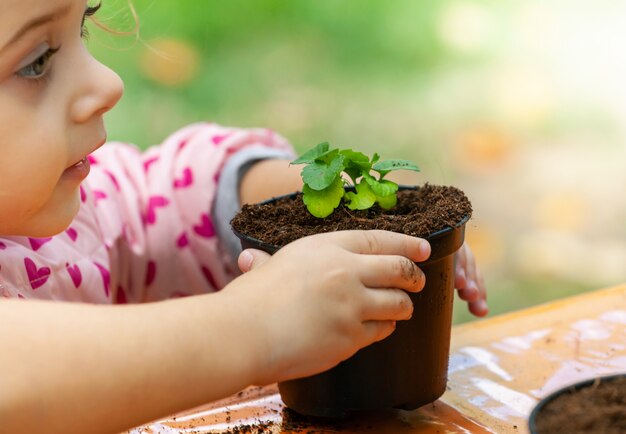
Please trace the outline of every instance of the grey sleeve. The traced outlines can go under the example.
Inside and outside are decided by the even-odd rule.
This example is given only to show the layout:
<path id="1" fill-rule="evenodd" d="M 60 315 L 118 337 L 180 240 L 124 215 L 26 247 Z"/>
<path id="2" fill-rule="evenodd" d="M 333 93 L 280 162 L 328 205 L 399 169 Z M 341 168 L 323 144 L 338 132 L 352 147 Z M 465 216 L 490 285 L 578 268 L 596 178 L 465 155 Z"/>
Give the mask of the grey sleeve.
<path id="1" fill-rule="evenodd" d="M 294 158 L 293 154 L 287 151 L 274 149 L 259 145 L 249 147 L 236 153 L 226 163 L 220 175 L 212 216 L 217 233 L 223 245 L 235 261 L 241 251 L 239 239 L 231 232 L 230 222 L 240 208 L 239 184 L 241 180 L 249 168 L 258 161 L 268 159 L 282 159 L 289 160 Z"/>

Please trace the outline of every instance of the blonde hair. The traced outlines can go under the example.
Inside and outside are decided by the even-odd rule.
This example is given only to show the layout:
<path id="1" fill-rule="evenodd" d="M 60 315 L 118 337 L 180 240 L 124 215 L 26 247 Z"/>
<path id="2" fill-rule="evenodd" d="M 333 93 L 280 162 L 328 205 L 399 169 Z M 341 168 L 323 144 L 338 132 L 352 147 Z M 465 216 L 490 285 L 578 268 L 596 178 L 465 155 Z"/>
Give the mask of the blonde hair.
<path id="1" fill-rule="evenodd" d="M 132 0 L 126 0 L 134 26 L 131 30 L 123 30 L 115 29 L 105 23 L 94 15 L 102 5 L 102 0 L 96 5 L 92 7 L 88 7 L 86 15 L 89 20 L 97 27 L 109 33 L 120 36 L 132 36 L 139 37 L 139 20 L 137 12 L 133 4 Z"/>

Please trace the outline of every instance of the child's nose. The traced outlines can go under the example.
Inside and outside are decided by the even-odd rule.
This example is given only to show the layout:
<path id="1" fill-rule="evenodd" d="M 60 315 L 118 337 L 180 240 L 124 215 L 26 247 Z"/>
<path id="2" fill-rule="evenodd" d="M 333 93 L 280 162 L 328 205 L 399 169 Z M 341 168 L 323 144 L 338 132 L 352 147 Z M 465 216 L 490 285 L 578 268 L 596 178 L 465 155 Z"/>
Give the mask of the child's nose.
<path id="1" fill-rule="evenodd" d="M 74 103 L 72 109 L 72 117 L 75 122 L 80 123 L 87 122 L 95 116 L 100 116 L 114 107 L 121 97 L 123 92 L 123 82 L 117 73 L 91 57 L 88 67 L 88 71 L 84 71 L 82 89 Z"/>

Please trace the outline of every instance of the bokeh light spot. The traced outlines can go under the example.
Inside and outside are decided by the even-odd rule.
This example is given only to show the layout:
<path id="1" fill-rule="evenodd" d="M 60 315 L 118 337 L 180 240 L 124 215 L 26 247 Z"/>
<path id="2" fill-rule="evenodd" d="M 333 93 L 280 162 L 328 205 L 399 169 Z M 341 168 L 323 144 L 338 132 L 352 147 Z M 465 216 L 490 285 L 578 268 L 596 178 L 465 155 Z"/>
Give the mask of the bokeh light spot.
<path id="1" fill-rule="evenodd" d="M 485 50 L 488 42 L 491 38 L 494 31 L 494 16 L 488 9 L 481 5 L 467 2 L 455 2 L 447 6 L 443 11 L 437 26 L 438 33 L 443 43 L 455 51 L 466 54 L 474 54 Z"/>
<path id="2" fill-rule="evenodd" d="M 463 169 L 472 169 L 481 170 L 487 168 L 492 168 L 501 166 L 507 159 L 513 150 L 514 142 L 512 138 L 503 131 L 494 127 L 477 127 L 479 126 L 465 130 L 457 136 L 456 143 L 456 154 L 459 166 Z"/>
<path id="3" fill-rule="evenodd" d="M 161 85 L 172 87 L 181 86 L 188 83 L 194 79 L 198 71 L 199 55 L 196 49 L 191 45 L 184 41 L 171 38 L 165 38 L 152 42 L 147 46 L 140 59 L 140 67 L 143 74 Z"/>
<path id="4" fill-rule="evenodd" d="M 551 229 L 567 231 L 575 231 L 581 229 L 585 221 L 586 210 L 590 206 L 585 203 L 584 197 L 573 192 L 552 192 L 539 199 L 536 206 L 536 217 L 538 224 L 547 229 Z"/>

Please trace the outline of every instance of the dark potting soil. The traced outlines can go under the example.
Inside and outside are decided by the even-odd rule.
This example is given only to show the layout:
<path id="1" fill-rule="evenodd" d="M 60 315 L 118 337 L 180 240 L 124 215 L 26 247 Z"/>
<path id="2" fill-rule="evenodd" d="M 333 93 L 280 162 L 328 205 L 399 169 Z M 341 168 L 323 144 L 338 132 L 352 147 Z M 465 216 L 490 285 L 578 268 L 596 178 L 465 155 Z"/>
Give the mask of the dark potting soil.
<path id="1" fill-rule="evenodd" d="M 563 394 L 548 403 L 536 417 L 537 434 L 587 434 L 591 433 L 598 434 L 626 434 L 626 377 L 618 377 L 611 380 L 602 381 L 598 380 L 589 386 Z"/>
<path id="2" fill-rule="evenodd" d="M 234 229 L 238 232 L 260 240 L 265 243 L 281 247 L 297 239 L 313 234 L 355 229 L 366 230 L 378 229 L 391 231 L 419 237 L 424 237 L 446 228 L 455 226 L 472 213 L 471 203 L 462 191 L 454 187 L 425 184 L 417 190 L 399 190 L 398 195 L 398 203 L 392 210 L 385 210 L 376 205 L 367 210 L 350 210 L 342 204 L 328 217 L 321 219 L 311 215 L 303 204 L 301 192 L 292 198 L 282 198 L 272 204 L 244 205 L 231 223 Z"/>

